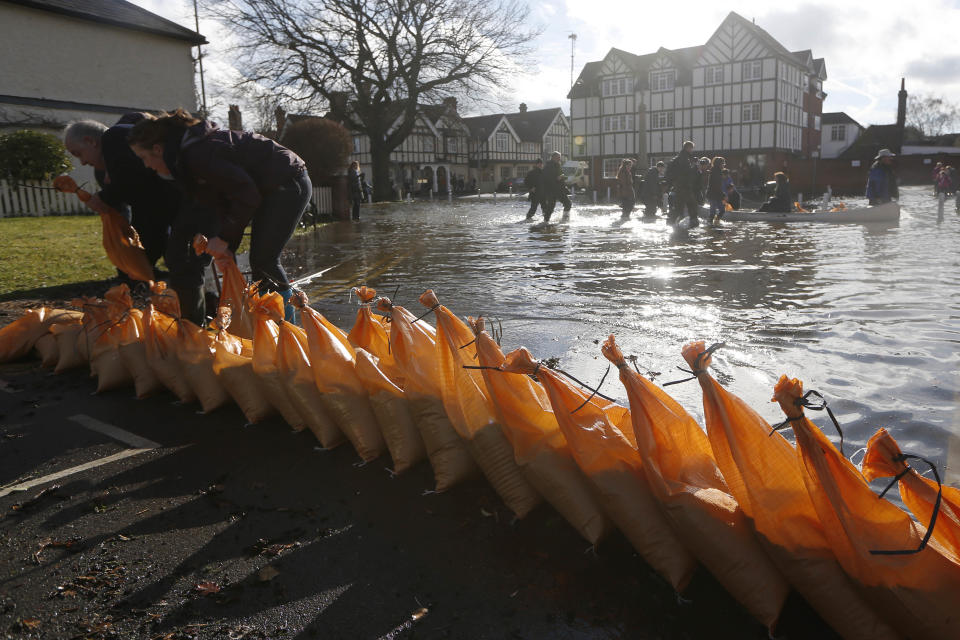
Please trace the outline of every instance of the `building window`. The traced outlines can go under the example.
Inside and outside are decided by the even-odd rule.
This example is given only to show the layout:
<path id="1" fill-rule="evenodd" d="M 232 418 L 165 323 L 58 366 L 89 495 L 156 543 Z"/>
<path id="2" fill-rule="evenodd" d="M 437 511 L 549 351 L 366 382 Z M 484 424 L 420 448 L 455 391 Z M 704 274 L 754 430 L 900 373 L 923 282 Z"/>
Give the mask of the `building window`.
<path id="1" fill-rule="evenodd" d="M 672 111 L 662 111 L 660 112 L 653 112 L 650 114 L 651 118 L 651 129 L 660 129 L 671 128 L 675 126 L 675 113 Z"/>
<path id="2" fill-rule="evenodd" d="M 502 180 L 510 179 L 512 175 L 510 170 L 513 169 L 509 166 L 502 166 L 500 169 L 500 175 Z"/>
<path id="3" fill-rule="evenodd" d="M 508 150 L 509 133 L 505 132 L 496 132 L 496 151 L 500 152 L 504 152 Z"/>
<path id="4" fill-rule="evenodd" d="M 831 141 L 844 141 L 846 138 L 846 125 L 831 125 Z"/>
<path id="5" fill-rule="evenodd" d="M 608 158 L 603 160 L 603 178 L 616 178 L 620 164 L 622 160 L 621 158 Z"/>
<path id="6" fill-rule="evenodd" d="M 447 153 L 454 154 L 458 153 L 458 142 L 457 138 L 450 137 L 452 138 L 447 138 L 446 143 L 446 149 Z"/>
<path id="7" fill-rule="evenodd" d="M 355 153 L 359 153 L 360 151 L 360 137 L 358 136 L 353 136 L 353 152 Z"/>
<path id="8" fill-rule="evenodd" d="M 526 166 L 518 166 L 516 169 L 516 177 L 520 178 L 524 178 L 528 172 L 530 167 Z"/>
<path id="9" fill-rule="evenodd" d="M 742 67 L 743 73 L 742 73 L 744 81 L 754 80 L 758 80 L 762 78 L 762 61 L 758 60 L 744 62 Z"/>
<path id="10" fill-rule="evenodd" d="M 607 116 L 603 118 L 603 132 L 630 131 L 634 129 L 634 118 L 632 114 L 620 114 L 622 115 Z"/>
<path id="11" fill-rule="evenodd" d="M 669 71 L 651 72 L 650 77 L 650 87 L 651 91 L 663 91 L 672 90 L 675 85 L 675 71 L 671 70 Z"/>
<path id="12" fill-rule="evenodd" d="M 705 84 L 710 85 L 721 84 L 723 81 L 723 65 L 709 66 L 705 70 Z"/>
<path id="13" fill-rule="evenodd" d="M 741 122 L 759 122 L 761 115 L 760 103 L 750 103 L 742 105 L 742 115 Z"/>
<path id="14" fill-rule="evenodd" d="M 551 155 L 554 150 L 553 142 L 550 140 L 546 140 L 543 145 L 543 155 L 547 156 Z"/>
<path id="15" fill-rule="evenodd" d="M 522 152 L 526 154 L 535 154 L 537 150 L 536 147 L 536 143 L 532 142 L 522 142 L 521 144 Z"/>
<path id="16" fill-rule="evenodd" d="M 428 135 L 423 138 L 423 150 L 426 152 L 434 152 L 434 138 Z"/>
<path id="17" fill-rule="evenodd" d="M 585 143 L 581 144 L 575 144 L 574 147 L 575 151 L 575 155 L 579 157 L 586 155 L 586 144 Z"/>
<path id="18" fill-rule="evenodd" d="M 705 118 L 704 120 L 706 125 L 715 125 L 722 124 L 722 106 L 709 106 L 705 108 Z"/>
<path id="19" fill-rule="evenodd" d="M 633 92 L 633 82 L 632 78 L 626 77 L 621 77 L 617 78 L 610 78 L 602 80 L 602 96 L 605 97 L 629 94 Z"/>

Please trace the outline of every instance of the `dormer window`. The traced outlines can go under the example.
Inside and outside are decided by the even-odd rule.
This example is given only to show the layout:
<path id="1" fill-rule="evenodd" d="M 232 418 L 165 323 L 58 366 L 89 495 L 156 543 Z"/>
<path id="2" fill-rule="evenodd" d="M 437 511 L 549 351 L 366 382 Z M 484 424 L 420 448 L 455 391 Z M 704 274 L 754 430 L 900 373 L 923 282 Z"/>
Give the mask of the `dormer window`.
<path id="1" fill-rule="evenodd" d="M 665 71 L 651 72 L 650 77 L 650 87 L 651 91 L 665 91 L 674 89 L 676 74 L 674 70 Z"/>
<path id="2" fill-rule="evenodd" d="M 723 66 L 721 65 L 712 66 L 706 67 L 705 72 L 705 84 L 710 85 L 723 84 Z"/>
<path id="3" fill-rule="evenodd" d="M 608 78 L 602 81 L 602 96 L 605 97 L 623 95 L 633 93 L 633 82 L 632 78 L 624 77 Z"/>

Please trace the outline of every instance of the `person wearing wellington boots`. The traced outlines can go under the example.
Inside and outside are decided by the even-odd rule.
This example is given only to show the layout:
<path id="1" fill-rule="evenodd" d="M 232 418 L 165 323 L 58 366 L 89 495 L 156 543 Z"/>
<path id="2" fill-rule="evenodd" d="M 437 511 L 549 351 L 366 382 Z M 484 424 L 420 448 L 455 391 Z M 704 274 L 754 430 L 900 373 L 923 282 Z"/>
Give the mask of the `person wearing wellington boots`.
<path id="1" fill-rule="evenodd" d="M 220 129 L 212 122 L 195 118 L 179 109 L 159 117 L 146 119 L 133 126 L 128 139 L 130 146 L 143 163 L 161 176 L 171 176 L 188 195 L 217 213 L 214 220 L 197 221 L 182 234 L 171 234 L 171 241 L 189 251 L 193 235 L 200 231 L 210 238 L 207 250 L 217 262 L 232 260 L 247 226 L 251 224 L 250 261 L 253 282 L 261 282 L 261 291 L 276 291 L 284 298 L 286 318 L 291 321 L 297 316 L 290 302 L 292 291 L 288 277 L 280 262 L 281 251 L 292 236 L 311 197 L 312 186 L 303 160 L 290 150 L 267 138 L 252 133 Z"/>

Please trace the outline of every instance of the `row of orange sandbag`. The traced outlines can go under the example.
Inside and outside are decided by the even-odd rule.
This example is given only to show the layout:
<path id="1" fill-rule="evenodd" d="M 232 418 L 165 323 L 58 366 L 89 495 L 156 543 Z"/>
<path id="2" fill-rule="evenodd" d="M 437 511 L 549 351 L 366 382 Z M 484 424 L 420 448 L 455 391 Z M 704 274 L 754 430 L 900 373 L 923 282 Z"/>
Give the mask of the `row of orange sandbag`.
<path id="1" fill-rule="evenodd" d="M 937 582 L 942 570 L 925 576 L 933 591 L 911 583 L 909 572 L 891 581 L 883 562 L 895 564 L 898 574 L 919 562 L 926 569 L 956 570 L 949 563 L 937 565 L 936 557 L 949 557 L 932 544 L 915 557 L 869 554 L 866 568 L 855 569 L 875 537 L 851 541 L 853 552 L 839 558 L 836 531 L 824 526 L 819 511 L 848 513 L 848 507 L 828 499 L 874 498 L 860 475 L 834 448 L 838 468 L 859 481 L 818 503 L 811 488 L 850 479 L 844 475 L 821 477 L 806 470 L 807 458 L 799 455 L 779 434 L 769 438 L 769 426 L 705 374 L 707 360 L 692 347 L 691 364 L 704 386 L 707 434 L 666 394 L 626 368 L 611 340 L 604 351 L 620 368 L 633 411 L 593 398 L 562 376 L 539 366 L 521 350 L 505 358 L 479 325 L 471 328 L 443 308 L 429 292 L 422 300 L 437 313 L 437 331 L 404 310 L 381 303 L 393 316 L 389 328 L 364 306 L 349 338 L 370 348 L 350 354 L 351 342 L 313 311 L 305 311 L 305 333 L 328 333 L 327 342 L 342 352 L 325 363 L 337 371 L 335 386 L 326 387 L 362 406 L 364 384 L 372 406 L 381 408 L 380 425 L 400 422 L 410 409 L 437 475 L 437 489 L 448 488 L 480 467 L 512 508 L 521 516 L 544 495 L 593 543 L 601 538 L 612 518 L 655 569 L 682 591 L 698 559 L 760 620 L 772 626 L 786 594 L 786 577 L 844 637 L 915 637 L 908 629 L 923 629 L 922 637 L 943 637 L 945 609 L 932 593 L 956 594 L 951 581 Z M 898 527 L 883 540 L 894 550 L 911 540 L 908 516 L 885 502 Z M 794 420 L 794 428 L 808 429 L 825 455 L 833 446 L 807 421 Z M 394 455 L 397 468 L 414 463 L 417 449 L 409 445 L 410 459 Z M 393 444 L 417 442 L 410 426 Z M 372 448 L 357 447 L 364 459 L 377 453 L 375 436 L 371 436 Z M 464 369 L 474 356 L 484 369 Z M 886 457 L 894 469 L 904 462 L 892 454 Z M 296 334 L 296 328 L 281 323 L 278 331 Z M 868 532 L 876 528 L 868 516 L 862 525 Z M 760 553 L 752 531 L 758 533 L 764 550 Z M 839 536 L 849 535 L 850 524 L 845 522 Z M 906 477 L 927 487 L 913 472 Z M 537 373 L 542 385 L 524 374 Z M 373 292 L 360 291 L 369 303 Z M 323 429 L 314 429 L 323 443 Z"/>

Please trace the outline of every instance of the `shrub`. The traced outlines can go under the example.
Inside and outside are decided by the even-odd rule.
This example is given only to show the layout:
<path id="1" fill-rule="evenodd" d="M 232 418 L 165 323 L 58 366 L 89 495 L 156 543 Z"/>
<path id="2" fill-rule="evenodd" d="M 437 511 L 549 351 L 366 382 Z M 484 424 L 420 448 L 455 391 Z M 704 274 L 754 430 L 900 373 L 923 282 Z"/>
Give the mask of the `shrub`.
<path id="1" fill-rule="evenodd" d="M 335 121 L 318 117 L 304 119 L 289 125 L 286 129 L 281 143 L 299 155 L 305 161 L 311 180 L 316 182 L 324 178 L 341 173 L 346 168 L 353 146 L 352 137 L 347 129 Z"/>
<path id="2" fill-rule="evenodd" d="M 68 172 L 73 168 L 71 160 L 62 142 L 56 136 L 29 130 L 20 130 L 0 137 L 0 178 L 4 178 L 17 182 L 28 180 L 45 180 L 57 175 Z"/>

